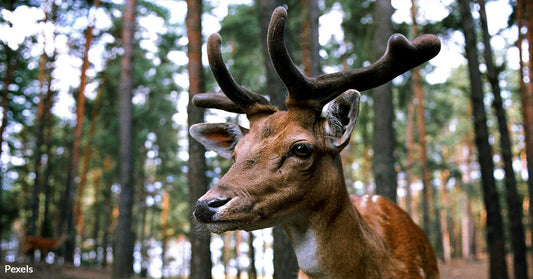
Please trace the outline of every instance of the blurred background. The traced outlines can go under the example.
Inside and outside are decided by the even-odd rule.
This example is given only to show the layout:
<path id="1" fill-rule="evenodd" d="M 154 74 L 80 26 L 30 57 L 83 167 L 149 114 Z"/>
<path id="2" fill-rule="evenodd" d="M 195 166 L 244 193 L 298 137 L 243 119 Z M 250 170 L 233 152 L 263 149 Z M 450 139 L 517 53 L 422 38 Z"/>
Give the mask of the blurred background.
<path id="1" fill-rule="evenodd" d="M 427 233 L 439 259 L 443 278 L 491 277 L 496 278 L 533 278 L 529 256 L 532 242 L 533 210 L 529 205 L 533 190 L 533 125 L 533 2 L 528 0 L 428 1 L 404 0 L 290 0 L 188 1 L 152 0 L 64 0 L 5 0 L 0 5 L 0 88 L 1 92 L 0 161 L 0 261 L 4 266 L 31 263 L 44 278 L 138 277 L 161 278 L 296 278 L 297 263 L 282 228 L 210 234 L 190 217 L 196 200 L 227 171 L 231 163 L 189 139 L 187 127 L 195 123 L 232 121 L 248 126 L 245 116 L 193 107 L 188 100 L 196 93 L 220 91 L 208 68 L 205 43 L 209 34 L 220 32 L 224 58 L 237 83 L 264 95 L 282 109 L 286 92 L 272 68 L 266 50 L 266 31 L 272 10 L 282 4 L 288 9 L 286 42 L 294 62 L 310 77 L 369 65 L 383 55 L 389 35 L 400 33 L 411 39 L 423 33 L 437 34 L 443 46 L 438 57 L 378 88 L 363 92 L 360 116 L 350 144 L 342 153 L 346 181 L 351 194 L 380 194 L 400 204 Z"/>

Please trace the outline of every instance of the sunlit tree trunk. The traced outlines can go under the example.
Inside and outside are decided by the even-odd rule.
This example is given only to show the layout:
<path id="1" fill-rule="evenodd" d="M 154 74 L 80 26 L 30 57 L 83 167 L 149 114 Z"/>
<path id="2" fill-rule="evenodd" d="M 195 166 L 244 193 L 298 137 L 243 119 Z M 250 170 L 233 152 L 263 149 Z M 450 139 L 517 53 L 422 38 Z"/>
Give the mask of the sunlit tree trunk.
<path id="1" fill-rule="evenodd" d="M 393 110 L 392 83 L 389 82 L 379 87 L 374 89 L 372 96 L 374 100 L 374 127 L 373 148 L 374 152 L 373 163 L 373 173 L 375 178 L 376 188 L 376 193 L 385 197 L 396 203 L 397 175 L 394 166 L 395 160 L 394 156 L 395 140 L 393 125 L 394 114 Z M 374 57 L 380 57 L 385 52 L 387 45 L 388 39 L 392 33 L 392 19 L 393 9 L 390 0 L 376 0 L 374 4 L 374 11 L 375 27 L 373 39 L 374 45 Z"/>
<path id="2" fill-rule="evenodd" d="M 431 209 L 434 204 L 432 197 L 431 175 L 427 165 L 427 150 L 425 126 L 424 111 L 424 101 L 422 85 L 421 83 L 420 68 L 418 66 L 412 70 L 412 87 L 416 102 L 417 108 L 416 118 L 418 126 L 419 158 L 423 187 L 422 191 L 423 193 L 422 205 L 423 217 L 423 228 L 428 237 L 432 234 L 430 229 L 432 220 L 431 219 Z M 413 37 L 418 37 L 418 27 L 416 19 L 417 11 L 416 2 L 415 0 L 411 0 L 412 5 L 411 8 L 412 23 L 411 28 Z"/>
<path id="3" fill-rule="evenodd" d="M 162 200 L 161 223 L 162 251 L 161 255 L 162 265 L 161 269 L 162 273 L 162 277 L 165 278 L 167 274 L 165 270 L 166 267 L 168 267 L 168 263 L 166 255 L 167 250 L 168 234 L 167 236 L 168 222 L 169 200 L 169 194 L 167 190 L 165 190 L 163 194 Z"/>
<path id="4" fill-rule="evenodd" d="M 87 182 L 87 174 L 89 170 L 89 165 L 92 153 L 92 142 L 96 125 L 97 116 L 98 116 L 99 105 L 103 91 L 105 80 L 106 79 L 102 79 L 96 98 L 94 102 L 91 114 L 91 123 L 87 138 L 82 165 L 78 192 L 78 196 L 75 203 L 74 212 L 76 217 L 77 237 L 79 241 L 80 246 L 83 245 L 84 235 L 84 225 L 85 227 L 83 208 L 83 201 L 85 189 Z"/>
<path id="5" fill-rule="evenodd" d="M 119 116 L 120 126 L 120 180 L 121 190 L 119 200 L 119 210 L 118 223 L 115 235 L 116 238 L 112 278 L 127 278 L 131 277 L 133 270 L 133 257 L 134 235 L 132 228 L 132 209 L 134 197 L 133 168 L 133 149 L 132 116 L 133 71 L 135 16 L 136 4 L 136 0 L 126 0 L 124 8 L 123 18 L 122 39 L 123 55 L 121 61 L 121 72 L 119 92 L 119 105 L 120 112 Z"/>
<path id="6" fill-rule="evenodd" d="M 94 243 L 93 249 L 95 254 L 95 264 L 99 262 L 99 253 L 100 241 L 99 236 L 101 217 L 102 213 L 101 212 L 101 207 L 100 182 L 101 170 L 99 170 L 94 172 L 93 180 L 94 182 L 94 200 L 93 205 L 94 215 L 94 220 L 92 236 Z"/>
<path id="7" fill-rule="evenodd" d="M 486 225 L 486 236 L 489 255 L 490 274 L 491 278 L 508 278 L 507 266 L 505 258 L 505 245 L 502 220 L 498 195 L 493 174 L 494 170 L 494 165 L 492 159 L 492 150 L 488 138 L 487 117 L 483 101 L 484 99 L 481 76 L 479 68 L 478 54 L 475 29 L 469 0 L 460 0 L 461 22 L 465 38 L 465 47 L 468 65 L 470 80 L 475 140 L 478 150 L 478 161 L 480 166 L 484 204 L 487 212 Z"/>
<path id="8" fill-rule="evenodd" d="M 233 232 L 225 232 L 223 235 L 223 245 L 222 260 L 224 268 L 226 278 L 230 278 L 231 276 L 231 272 L 230 261 L 232 257 L 231 252 L 232 238 Z"/>
<path id="9" fill-rule="evenodd" d="M 448 193 L 446 185 L 450 176 L 449 170 L 445 169 L 441 171 L 441 196 L 440 194 L 441 202 L 441 208 L 439 213 L 440 215 L 440 229 L 442 237 L 443 259 L 445 262 L 449 262 L 451 259 L 450 233 L 448 227 L 448 210 L 449 206 L 448 197 Z"/>
<path id="10" fill-rule="evenodd" d="M 308 76 L 316 76 L 321 74 L 321 68 L 319 50 L 320 48 L 318 30 L 319 13 L 318 0 L 301 0 L 303 9 L 302 18 L 302 28 L 303 26 L 302 35 L 302 44 L 304 67 L 304 73 Z"/>
<path id="11" fill-rule="evenodd" d="M 80 148 L 81 136 L 83 129 L 85 102 L 85 90 L 87 82 L 87 70 L 89 66 L 88 54 L 93 37 L 93 25 L 89 25 L 85 31 L 85 40 L 82 65 L 81 69 L 80 84 L 78 91 L 76 110 L 76 124 L 74 132 L 74 139 L 72 147 L 70 163 L 68 170 L 66 185 L 62 200 L 64 201 L 61 211 L 60 220 L 61 218 L 61 225 L 60 230 L 67 233 L 69 236 L 65 242 L 65 261 L 73 264 L 74 248 L 75 244 L 74 233 L 75 235 L 73 220 L 74 216 L 73 215 L 75 188 L 75 179 L 78 173 L 79 152 Z"/>
<path id="12" fill-rule="evenodd" d="M 522 222 L 522 199 L 519 195 L 517 189 L 515 175 L 512 164 L 513 164 L 512 144 L 508 127 L 507 118 L 502 99 L 498 75 L 499 73 L 494 64 L 492 56 L 492 50 L 488 28 L 487 19 L 484 0 L 478 0 L 480 7 L 480 16 L 484 46 L 484 54 L 487 70 L 487 76 L 493 92 L 494 100 L 492 105 L 498 120 L 498 128 L 500 135 L 500 151 L 502 156 L 505 175 L 505 189 L 510 227 L 511 245 L 514 254 L 513 263 L 513 270 L 515 278 L 527 278 L 528 271 L 524 228 Z"/>
<path id="13" fill-rule="evenodd" d="M 186 20 L 187 30 L 187 36 L 189 40 L 188 49 L 188 54 L 189 62 L 187 67 L 189 76 L 189 94 L 188 115 L 188 123 L 189 127 L 194 124 L 204 122 L 204 110 L 194 106 L 191 101 L 194 95 L 199 93 L 204 92 L 204 82 L 202 60 L 202 35 L 201 31 L 202 4 L 202 0 L 187 0 L 187 16 Z M 204 147 L 189 135 L 189 151 L 188 174 L 190 215 L 193 212 L 197 199 L 208 190 L 208 182 L 205 174 L 206 172 L 205 151 Z M 191 268 L 190 279 L 211 279 L 211 274 L 210 235 L 202 236 L 195 234 L 192 229 L 188 236 L 191 243 Z M 191 229 L 195 226 L 194 219 L 191 217 Z"/>

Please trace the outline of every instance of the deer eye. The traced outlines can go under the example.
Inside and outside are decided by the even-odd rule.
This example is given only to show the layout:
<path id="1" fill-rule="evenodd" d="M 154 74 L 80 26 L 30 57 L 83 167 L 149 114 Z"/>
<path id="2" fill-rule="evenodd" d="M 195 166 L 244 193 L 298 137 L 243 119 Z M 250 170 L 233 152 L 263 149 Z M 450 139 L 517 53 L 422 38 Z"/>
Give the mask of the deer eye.
<path id="1" fill-rule="evenodd" d="M 291 150 L 292 154 L 293 154 L 298 157 L 304 158 L 308 158 L 312 153 L 313 149 L 310 145 L 301 143 L 293 146 Z"/>

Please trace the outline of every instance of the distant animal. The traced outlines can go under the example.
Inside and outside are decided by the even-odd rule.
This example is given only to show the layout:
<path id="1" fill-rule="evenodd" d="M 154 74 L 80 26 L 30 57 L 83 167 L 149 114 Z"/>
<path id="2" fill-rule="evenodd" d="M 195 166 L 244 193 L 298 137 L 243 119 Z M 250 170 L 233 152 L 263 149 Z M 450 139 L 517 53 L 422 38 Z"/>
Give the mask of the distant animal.
<path id="1" fill-rule="evenodd" d="M 45 238 L 38 236 L 25 236 L 23 240 L 22 251 L 27 255 L 33 255 L 34 252 L 38 250 L 40 251 L 41 259 L 43 259 L 49 252 L 53 251 L 63 243 L 67 238 L 68 234 L 63 234 L 59 237 L 54 239 L 50 238 Z"/>
<path id="2" fill-rule="evenodd" d="M 273 13 L 268 32 L 268 50 L 276 71 L 288 90 L 287 111 L 281 111 L 262 96 L 237 84 L 225 66 L 221 52 L 221 38 L 217 33 L 209 37 L 207 51 L 211 70 L 224 94 L 214 93 L 197 94 L 192 100 L 195 105 L 206 108 L 214 108 L 246 114 L 251 126 L 248 130 L 233 123 L 202 123 L 190 127 L 191 136 L 223 157 L 232 158 L 234 162 L 230 169 L 208 192 L 198 199 L 194 213 L 196 219 L 214 233 L 240 229 L 249 231 L 281 224 L 289 236 L 296 254 L 302 278 L 439 278 L 437 260 L 426 235 L 399 206 L 381 196 L 350 196 L 347 191 L 339 153 L 349 142 L 359 111 L 360 90 L 367 90 L 378 86 L 434 57 L 440 51 L 440 40 L 434 35 L 423 35 L 410 41 L 398 33 L 390 38 L 387 50 L 381 59 L 368 67 L 314 77 L 305 77 L 292 61 L 284 43 L 284 28 L 288 12 L 279 6 Z M 322 109 L 329 102 L 329 107 L 323 117 Z"/>

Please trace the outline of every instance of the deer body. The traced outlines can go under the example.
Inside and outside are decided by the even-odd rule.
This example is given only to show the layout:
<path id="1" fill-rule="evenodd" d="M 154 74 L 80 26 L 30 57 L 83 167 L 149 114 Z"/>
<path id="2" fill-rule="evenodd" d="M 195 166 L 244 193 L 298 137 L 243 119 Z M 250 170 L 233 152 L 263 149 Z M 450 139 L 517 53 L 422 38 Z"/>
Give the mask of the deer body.
<path id="1" fill-rule="evenodd" d="M 220 36 L 212 35 L 208 42 L 208 53 L 211 69 L 224 94 L 201 94 L 192 99 L 196 105 L 245 113 L 250 121 L 250 129 L 245 129 L 233 123 L 198 124 L 191 127 L 190 132 L 193 137 L 222 156 L 233 159 L 234 163 L 217 184 L 198 200 L 194 216 L 212 232 L 218 233 L 239 229 L 248 231 L 282 224 L 294 247 L 300 268 L 308 278 L 438 278 L 438 269 L 435 257 L 427 238 L 403 210 L 381 196 L 354 197 L 347 193 L 339 153 L 348 143 L 358 115 L 360 94 L 356 89 L 367 89 L 385 82 L 436 55 L 440 45 L 435 37 L 420 37 L 409 43 L 402 35 L 391 38 L 387 52 L 379 61 L 367 68 L 312 78 L 304 77 L 290 59 L 283 43 L 283 29 L 287 12 L 282 8 L 277 8 L 273 15 L 269 29 L 269 51 L 276 70 L 289 91 L 287 102 L 288 111 L 280 111 L 261 96 L 237 85 L 225 67 L 220 51 Z M 326 103 L 330 103 L 325 117 L 321 116 L 322 108 Z"/>
<path id="2" fill-rule="evenodd" d="M 37 236 L 25 236 L 23 243 L 23 251 L 27 254 L 33 253 L 34 251 L 39 250 L 41 254 L 41 258 L 45 257 L 49 252 L 53 251 L 67 239 L 67 235 L 65 234 L 56 239 L 44 238 Z"/>

